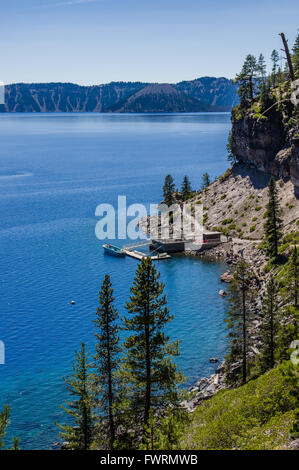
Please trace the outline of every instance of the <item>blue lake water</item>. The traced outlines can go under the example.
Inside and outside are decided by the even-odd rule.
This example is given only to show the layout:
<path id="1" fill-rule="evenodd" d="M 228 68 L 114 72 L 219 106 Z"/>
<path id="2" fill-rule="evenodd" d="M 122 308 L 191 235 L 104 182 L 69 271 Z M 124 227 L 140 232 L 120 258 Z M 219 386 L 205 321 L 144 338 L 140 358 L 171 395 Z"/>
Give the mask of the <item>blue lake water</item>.
<path id="1" fill-rule="evenodd" d="M 5 343 L 6 365 L 0 365 L 0 407 L 5 403 L 11 406 L 11 421 L 6 442 L 10 446 L 12 436 L 19 436 L 21 448 L 32 449 L 50 448 L 59 437 L 54 421 L 63 422 L 64 417 L 59 405 L 66 397 L 62 377 L 70 372 L 74 351 L 84 340 L 91 351 L 94 343 L 94 330 L 93 321 L 98 299 L 98 292 L 105 273 L 110 273 L 115 290 L 116 303 L 121 316 L 134 277 L 137 261 L 131 258 L 117 259 L 103 254 L 102 243 L 95 237 L 95 208 L 102 202 L 116 205 L 118 195 L 126 195 L 128 203 L 158 203 L 161 199 L 161 189 L 165 175 L 171 172 L 179 188 L 184 175 L 189 175 L 194 188 L 199 188 L 202 174 L 207 171 L 213 177 L 220 175 L 227 167 L 225 148 L 230 127 L 230 114 L 201 113 L 197 114 L 124 115 L 72 114 L 0 114 L 0 212 L 1 216 L 0 239 L 0 339 Z M 226 270 L 223 264 L 176 256 L 157 265 L 161 273 L 161 280 L 165 283 L 169 307 L 175 318 L 167 327 L 171 338 L 181 339 L 181 355 L 177 362 L 192 384 L 198 377 L 214 372 L 215 366 L 208 361 L 211 356 L 223 357 L 226 345 L 224 324 L 225 302 L 218 294 L 220 287 L 219 276 Z M 77 302 L 73 307 L 69 303 L 73 298 Z"/>

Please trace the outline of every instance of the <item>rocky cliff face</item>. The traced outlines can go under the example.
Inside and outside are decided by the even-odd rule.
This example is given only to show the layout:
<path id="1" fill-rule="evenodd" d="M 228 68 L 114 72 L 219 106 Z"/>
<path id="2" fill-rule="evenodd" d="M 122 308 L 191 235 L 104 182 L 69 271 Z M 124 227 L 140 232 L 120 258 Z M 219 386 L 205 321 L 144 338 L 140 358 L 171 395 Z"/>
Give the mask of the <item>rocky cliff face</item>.
<path id="1" fill-rule="evenodd" d="M 117 82 L 104 85 L 84 87 L 69 83 L 28 84 L 21 84 L 9 85 L 5 87 L 5 105 L 0 106 L 0 111 L 9 112 L 103 112 L 108 107 L 117 102 L 125 99 L 139 90 L 144 88 L 145 84 L 140 82 L 132 83 Z"/>
<path id="2" fill-rule="evenodd" d="M 296 194 L 299 194 L 299 135 L 298 130 L 287 131 L 283 123 L 282 115 L 278 112 L 274 111 L 264 119 L 260 119 L 248 116 L 240 118 L 232 117 L 232 150 L 234 154 L 239 162 L 249 164 L 266 173 L 271 174 L 286 181 L 290 179 L 294 185 Z"/>
<path id="3" fill-rule="evenodd" d="M 206 77 L 187 82 L 182 82 L 175 85 L 165 84 L 152 84 L 137 82 L 113 82 L 104 85 L 90 86 L 80 86 L 72 83 L 16 84 L 5 86 L 5 105 L 0 105 L 0 112 L 187 112 L 210 111 L 230 111 L 237 101 L 236 87 L 226 78 Z"/>

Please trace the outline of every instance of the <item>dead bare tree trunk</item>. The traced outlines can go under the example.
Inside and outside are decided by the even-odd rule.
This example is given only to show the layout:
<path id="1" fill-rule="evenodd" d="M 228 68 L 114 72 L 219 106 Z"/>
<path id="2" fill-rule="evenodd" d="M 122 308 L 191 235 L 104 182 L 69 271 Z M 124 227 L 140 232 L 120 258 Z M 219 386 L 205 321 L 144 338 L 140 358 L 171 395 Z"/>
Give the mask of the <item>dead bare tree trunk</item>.
<path id="1" fill-rule="evenodd" d="M 284 48 L 285 54 L 286 52 L 286 57 L 288 64 L 289 71 L 290 73 L 290 77 L 292 81 L 295 81 L 295 76 L 292 63 L 288 45 L 287 41 L 283 32 L 279 34 L 281 36 Z"/>

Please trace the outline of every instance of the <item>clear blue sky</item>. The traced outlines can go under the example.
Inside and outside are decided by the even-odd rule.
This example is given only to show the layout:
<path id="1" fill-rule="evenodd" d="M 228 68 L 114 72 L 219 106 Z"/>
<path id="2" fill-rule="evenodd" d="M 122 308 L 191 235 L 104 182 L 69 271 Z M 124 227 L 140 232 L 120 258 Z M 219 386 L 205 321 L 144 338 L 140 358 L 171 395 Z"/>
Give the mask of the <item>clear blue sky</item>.
<path id="1" fill-rule="evenodd" d="M 251 53 L 258 55 L 261 51 L 268 58 L 273 48 L 281 49 L 279 32 L 284 31 L 292 46 L 299 26 L 299 0 L 205 0 L 4 0 L 0 0 L 0 11 L 1 19 L 0 34 L 1 54 L 0 79 L 6 83 L 19 82 L 34 82 L 65 81 L 83 84 L 97 84 L 112 81 L 129 81 L 176 82 L 203 76 L 225 76 L 231 79 L 239 70 L 245 55 Z"/>

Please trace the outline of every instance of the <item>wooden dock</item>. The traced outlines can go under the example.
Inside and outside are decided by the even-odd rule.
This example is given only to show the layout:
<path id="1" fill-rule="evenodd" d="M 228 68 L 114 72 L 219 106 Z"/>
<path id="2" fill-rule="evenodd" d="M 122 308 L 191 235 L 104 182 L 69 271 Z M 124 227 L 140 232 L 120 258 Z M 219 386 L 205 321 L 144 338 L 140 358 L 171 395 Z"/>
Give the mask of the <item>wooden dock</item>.
<path id="1" fill-rule="evenodd" d="M 150 257 L 153 260 L 159 260 L 168 259 L 172 257 L 166 253 L 162 253 L 155 255 L 152 256 L 142 252 L 136 250 L 130 249 L 124 249 L 125 254 L 136 259 L 141 260 L 144 258 Z"/>

